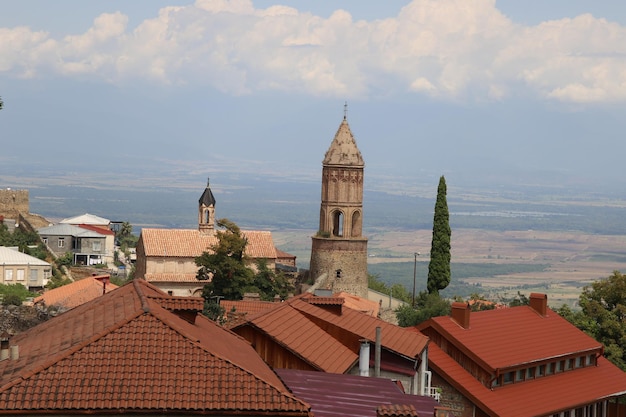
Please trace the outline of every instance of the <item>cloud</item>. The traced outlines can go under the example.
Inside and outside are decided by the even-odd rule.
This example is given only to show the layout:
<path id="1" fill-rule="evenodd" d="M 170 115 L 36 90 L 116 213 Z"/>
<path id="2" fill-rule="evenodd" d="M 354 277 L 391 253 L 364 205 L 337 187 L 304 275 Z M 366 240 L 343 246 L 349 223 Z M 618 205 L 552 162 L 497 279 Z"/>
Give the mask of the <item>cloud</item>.
<path id="1" fill-rule="evenodd" d="M 447 100 L 503 100 L 511 96 L 530 94 L 542 99 L 579 103 L 626 102 L 626 27 L 587 15 L 548 21 L 535 26 L 518 25 L 498 11 L 495 0 L 414 0 L 392 18 L 368 21 L 354 20 L 348 11 L 338 9 L 327 18 L 279 5 L 257 10 L 249 0 L 198 0 L 193 6 L 162 8 L 156 17 L 144 20 L 134 28 L 128 28 L 128 18 L 121 13 L 101 14 L 85 33 L 53 39 L 49 34 L 24 27 L 0 28 L 0 75 L 15 77 L 33 77 L 57 74 L 69 77 L 80 75 L 117 83 L 145 80 L 158 84 L 187 84 L 214 88 L 232 95 L 249 94 L 261 91 L 282 91 L 319 96 L 350 98 L 411 92 Z"/>

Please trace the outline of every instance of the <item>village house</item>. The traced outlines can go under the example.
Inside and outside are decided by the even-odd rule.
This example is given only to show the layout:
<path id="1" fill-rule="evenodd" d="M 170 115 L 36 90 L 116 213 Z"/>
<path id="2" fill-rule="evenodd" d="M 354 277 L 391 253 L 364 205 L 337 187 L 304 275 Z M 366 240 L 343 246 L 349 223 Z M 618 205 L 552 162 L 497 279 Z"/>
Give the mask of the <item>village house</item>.
<path id="1" fill-rule="evenodd" d="M 3 334 L 0 349 L 0 414 L 61 416 L 68 415 L 197 415 L 252 417 L 312 417 L 309 405 L 292 394 L 245 340 L 202 316 L 203 299 L 190 297 L 171 297 L 142 279 L 135 281 L 83 304 L 9 339 Z"/>
<path id="2" fill-rule="evenodd" d="M 250 342 L 260 356 L 274 369 L 282 368 L 344 374 L 371 376 L 375 375 L 397 381 L 402 385 L 405 392 L 417 395 L 433 395 L 426 367 L 428 338 L 424 336 L 388 323 L 368 314 L 345 307 L 343 298 L 315 296 L 311 294 L 304 294 L 276 304 L 273 308 L 265 309 L 229 326 L 235 332 Z"/>
<path id="3" fill-rule="evenodd" d="M 103 230 L 95 230 L 88 228 L 67 224 L 57 224 L 50 226 L 38 229 L 38 232 L 43 242 L 53 254 L 60 257 L 64 255 L 68 252 L 72 254 L 72 263 L 76 265 L 82 265 L 86 266 L 113 263 L 113 249 L 107 247 L 107 239 L 108 233 Z"/>
<path id="4" fill-rule="evenodd" d="M 30 290 L 40 290 L 47 284 L 48 280 L 52 275 L 52 268 L 51 264 L 38 258 L 26 254 L 19 251 L 17 247 L 8 247 L 0 246 L 0 283 L 5 284 L 21 284 Z"/>
<path id="5" fill-rule="evenodd" d="M 456 417 L 512 416 L 525 417 L 606 417 L 626 415 L 626 410 L 616 402 L 626 394 L 626 374 L 603 357 L 603 346 L 547 307 L 547 295 L 534 293 L 530 297 L 530 305 L 501 309 L 472 312 L 468 303 L 453 303 L 450 316 L 432 318 L 412 329 L 429 337 L 431 341 L 428 354 L 429 368 L 432 372 L 432 385 L 441 389 L 441 404 L 450 408 Z"/>
<path id="6" fill-rule="evenodd" d="M 171 295 L 184 296 L 201 296 L 204 282 L 197 279 L 198 267 L 194 260 L 205 252 L 210 252 L 212 247 L 219 242 L 215 233 L 215 199 L 208 183 L 199 200 L 198 217 L 198 229 L 167 229 L 143 228 L 138 241 L 136 251 L 137 256 L 135 276 L 146 280 Z M 278 253 L 273 241 L 271 231 L 260 231 L 242 230 L 242 235 L 248 240 L 244 254 L 251 261 L 250 266 L 255 269 L 255 261 L 264 260 L 269 269 L 276 269 Z M 287 259 L 291 259 L 284 251 L 280 257 Z M 295 265 L 295 256 L 292 261 Z"/>

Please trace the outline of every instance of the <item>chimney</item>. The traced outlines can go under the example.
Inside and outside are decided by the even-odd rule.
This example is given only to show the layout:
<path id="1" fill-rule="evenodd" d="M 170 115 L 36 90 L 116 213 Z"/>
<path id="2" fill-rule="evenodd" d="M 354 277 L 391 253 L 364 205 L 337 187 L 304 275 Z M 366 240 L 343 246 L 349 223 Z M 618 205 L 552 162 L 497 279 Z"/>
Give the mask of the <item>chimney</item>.
<path id="1" fill-rule="evenodd" d="M 0 361 L 7 359 L 8 359 L 9 355 L 9 342 L 10 336 L 5 330 L 0 336 Z"/>
<path id="2" fill-rule="evenodd" d="M 359 360 L 359 375 L 362 376 L 369 377 L 370 348 L 370 342 L 366 339 L 361 339 L 360 351 Z"/>
<path id="3" fill-rule="evenodd" d="M 469 329 L 470 325 L 470 307 L 469 303 L 459 302 L 454 302 L 451 306 L 451 315 L 452 319 L 458 323 L 462 327 L 465 329 Z"/>
<path id="4" fill-rule="evenodd" d="M 530 293 L 529 304 L 531 308 L 532 308 L 544 318 L 547 314 L 547 295 L 540 293 Z"/>
<path id="5" fill-rule="evenodd" d="M 375 375 L 376 377 L 380 377 L 381 358 L 381 327 L 376 327 L 376 331 L 375 336 L 376 334 L 375 347 Z"/>

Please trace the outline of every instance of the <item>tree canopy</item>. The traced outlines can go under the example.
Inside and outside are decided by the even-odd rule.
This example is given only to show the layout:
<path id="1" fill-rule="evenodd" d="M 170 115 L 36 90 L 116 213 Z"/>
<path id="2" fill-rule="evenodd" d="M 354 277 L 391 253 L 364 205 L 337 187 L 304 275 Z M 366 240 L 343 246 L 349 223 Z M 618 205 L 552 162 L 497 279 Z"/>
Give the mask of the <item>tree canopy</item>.
<path id="1" fill-rule="evenodd" d="M 451 231 L 449 223 L 449 213 L 447 203 L 447 188 L 444 176 L 441 176 L 438 187 L 437 196 L 434 213 L 432 240 L 427 285 L 428 292 L 432 294 L 444 289 L 449 285 L 451 276 L 451 266 L 450 268 L 451 256 L 450 252 L 451 246 Z"/>
<path id="2" fill-rule="evenodd" d="M 611 276 L 594 282 L 589 286 L 584 287 L 579 299 L 581 311 L 574 311 L 565 304 L 557 311 L 560 315 L 604 345 L 605 349 L 605 357 L 626 372 L 626 275 L 615 270 Z"/>
<path id="3" fill-rule="evenodd" d="M 199 268 L 197 275 L 198 280 L 207 281 L 203 290 L 203 296 L 208 304 L 218 304 L 218 299 L 237 300 L 242 299 L 245 293 L 258 293 L 262 300 L 271 300 L 278 295 L 282 300 L 294 289 L 288 279 L 282 274 L 270 269 L 264 259 L 257 260 L 254 269 L 250 266 L 251 260 L 245 256 L 245 250 L 248 242 L 238 226 L 233 222 L 227 219 L 218 219 L 217 226 L 225 230 L 217 230 L 216 235 L 218 242 L 211 247 L 211 252 L 205 252 L 200 256 L 196 258 L 196 264 Z M 220 311 L 213 306 L 209 306 L 208 310 L 214 315 Z"/>
<path id="4" fill-rule="evenodd" d="M 438 293 L 430 293 L 423 291 L 416 296 L 415 303 L 415 308 L 411 307 L 410 304 L 406 304 L 400 307 L 396 310 L 396 318 L 397 316 L 399 326 L 404 327 L 414 326 L 423 322 L 432 317 L 444 316 L 449 314 L 451 306 L 450 302 L 440 297 Z"/>

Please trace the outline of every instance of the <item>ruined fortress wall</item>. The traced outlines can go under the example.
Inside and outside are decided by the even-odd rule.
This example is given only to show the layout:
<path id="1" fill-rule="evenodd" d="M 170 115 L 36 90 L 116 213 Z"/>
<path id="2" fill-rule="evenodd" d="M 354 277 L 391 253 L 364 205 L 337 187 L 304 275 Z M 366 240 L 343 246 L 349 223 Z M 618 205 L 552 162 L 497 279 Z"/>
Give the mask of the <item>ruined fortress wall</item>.
<path id="1" fill-rule="evenodd" d="M 18 213 L 22 213 L 26 214 L 29 213 L 29 190 L 0 189 L 0 213 L 6 217 L 10 217 L 17 218 Z"/>

